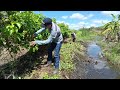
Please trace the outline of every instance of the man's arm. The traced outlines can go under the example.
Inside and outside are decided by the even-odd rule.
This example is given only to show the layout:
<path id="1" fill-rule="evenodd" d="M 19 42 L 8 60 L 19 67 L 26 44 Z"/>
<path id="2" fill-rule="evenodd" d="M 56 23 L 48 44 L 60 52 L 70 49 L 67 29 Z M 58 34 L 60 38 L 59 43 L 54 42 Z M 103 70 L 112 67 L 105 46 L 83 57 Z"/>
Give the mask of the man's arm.
<path id="1" fill-rule="evenodd" d="M 34 33 L 34 36 L 36 36 L 40 33 L 45 30 L 45 28 L 41 28 L 41 29 Z"/>
<path id="2" fill-rule="evenodd" d="M 47 44 L 52 42 L 53 40 L 52 36 L 50 35 L 48 39 L 46 40 L 40 41 L 42 40 L 35 40 L 35 43 L 41 45 Z"/>

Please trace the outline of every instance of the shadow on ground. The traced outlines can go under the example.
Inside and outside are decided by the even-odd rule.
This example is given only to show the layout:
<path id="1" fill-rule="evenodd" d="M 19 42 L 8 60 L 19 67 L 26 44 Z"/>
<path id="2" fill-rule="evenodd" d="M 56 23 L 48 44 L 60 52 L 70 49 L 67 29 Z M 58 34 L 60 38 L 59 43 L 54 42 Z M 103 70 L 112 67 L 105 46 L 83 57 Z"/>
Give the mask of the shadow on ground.
<path id="1" fill-rule="evenodd" d="M 31 71 L 33 70 L 39 66 L 40 69 L 41 62 L 44 60 L 44 56 L 47 55 L 47 45 L 45 46 L 40 46 L 39 49 L 36 53 L 32 53 L 28 52 L 22 56 L 18 57 L 16 60 L 9 62 L 8 63 L 1 66 L 0 67 L 0 79 L 13 79 L 13 76 L 17 77 L 16 78 L 20 76 L 21 77 L 23 77 L 25 74 L 33 72 Z"/>

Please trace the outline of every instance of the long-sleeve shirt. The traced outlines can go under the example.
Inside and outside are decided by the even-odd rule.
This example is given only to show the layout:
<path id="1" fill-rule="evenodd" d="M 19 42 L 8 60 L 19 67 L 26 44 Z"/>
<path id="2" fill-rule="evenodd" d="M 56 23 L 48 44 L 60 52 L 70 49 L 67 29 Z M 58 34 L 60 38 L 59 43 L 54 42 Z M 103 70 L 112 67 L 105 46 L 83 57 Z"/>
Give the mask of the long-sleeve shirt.
<path id="1" fill-rule="evenodd" d="M 72 35 L 72 38 L 76 38 L 76 34 L 74 33 L 70 34 Z"/>
<path id="2" fill-rule="evenodd" d="M 59 26 L 52 22 L 52 27 L 50 31 L 50 35 L 47 40 L 35 40 L 36 43 L 40 45 L 42 45 L 54 42 L 57 43 L 59 43 L 63 41 L 63 37 L 61 32 Z M 43 28 L 41 29 L 36 32 L 35 31 L 35 36 L 36 36 L 43 31 L 47 29 Z"/>

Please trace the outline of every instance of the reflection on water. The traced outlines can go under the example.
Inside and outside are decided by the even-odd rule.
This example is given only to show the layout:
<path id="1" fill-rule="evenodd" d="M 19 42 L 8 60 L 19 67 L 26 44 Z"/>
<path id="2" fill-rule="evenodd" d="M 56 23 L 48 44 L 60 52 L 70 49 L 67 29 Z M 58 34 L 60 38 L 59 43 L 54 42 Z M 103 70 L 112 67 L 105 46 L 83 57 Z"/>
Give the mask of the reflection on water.
<path id="1" fill-rule="evenodd" d="M 116 79 L 120 78 L 120 74 L 119 71 L 115 70 L 114 67 L 110 66 L 107 61 L 100 59 L 99 57 L 101 54 L 101 49 L 98 45 L 97 46 L 95 42 L 91 43 L 90 43 L 88 47 L 87 54 L 91 57 L 93 58 L 93 62 L 98 62 L 96 64 L 89 66 L 87 73 L 87 77 L 90 78 L 96 79 L 94 78 L 101 79 Z"/>
<path id="2" fill-rule="evenodd" d="M 106 69 L 110 69 L 106 64 L 106 62 L 100 61 L 99 60 L 97 65 L 94 65 L 94 68 L 97 69 L 101 69 L 105 68 Z"/>
<path id="3" fill-rule="evenodd" d="M 97 43 L 91 43 L 88 48 L 88 55 L 91 57 L 98 59 L 99 57 L 99 53 L 101 52 L 101 48 L 97 45 L 95 44 Z"/>

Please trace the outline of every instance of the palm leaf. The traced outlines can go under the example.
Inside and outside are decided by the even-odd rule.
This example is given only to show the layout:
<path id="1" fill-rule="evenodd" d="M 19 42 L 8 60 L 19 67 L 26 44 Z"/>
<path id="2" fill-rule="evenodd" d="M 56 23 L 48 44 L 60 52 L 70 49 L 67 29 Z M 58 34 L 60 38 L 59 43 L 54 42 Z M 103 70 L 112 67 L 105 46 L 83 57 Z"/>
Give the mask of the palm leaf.
<path id="1" fill-rule="evenodd" d="M 113 14 L 111 14 L 114 20 L 116 19 L 116 16 Z"/>
<path id="2" fill-rule="evenodd" d="M 109 28 L 102 32 L 103 35 L 106 34 L 106 33 L 111 31 L 113 29 Z"/>

